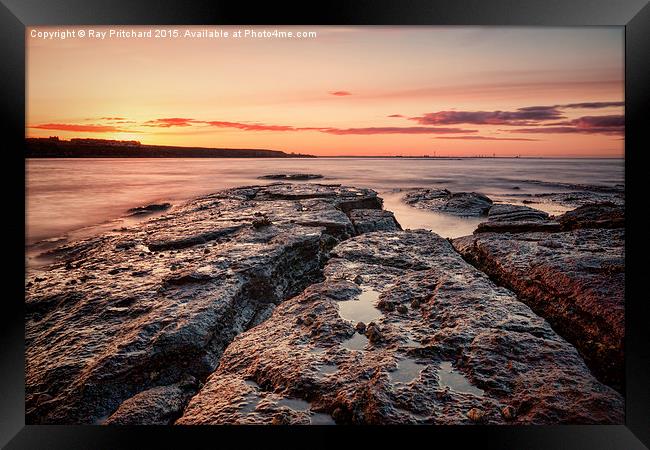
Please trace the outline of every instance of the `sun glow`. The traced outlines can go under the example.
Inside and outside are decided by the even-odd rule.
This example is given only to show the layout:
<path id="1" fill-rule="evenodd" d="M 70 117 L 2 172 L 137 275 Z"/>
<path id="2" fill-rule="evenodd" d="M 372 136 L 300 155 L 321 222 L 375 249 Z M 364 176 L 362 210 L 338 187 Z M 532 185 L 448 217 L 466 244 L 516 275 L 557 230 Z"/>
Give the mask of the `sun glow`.
<path id="1" fill-rule="evenodd" d="M 238 39 L 199 37 L 173 40 L 139 39 L 41 39 L 37 33 L 55 33 L 57 28 L 28 29 L 27 104 L 27 137 L 96 138 L 139 141 L 145 144 L 245 148 L 263 148 L 322 155 L 433 155 L 471 156 L 479 154 L 542 156 L 623 156 L 623 33 L 621 28 L 555 29 L 407 27 L 312 27 L 318 36 L 310 39 Z M 235 27 L 224 27 L 224 31 L 235 32 Z M 97 26 L 98 36 L 107 30 Z M 146 28 L 132 27 L 138 33 Z"/>

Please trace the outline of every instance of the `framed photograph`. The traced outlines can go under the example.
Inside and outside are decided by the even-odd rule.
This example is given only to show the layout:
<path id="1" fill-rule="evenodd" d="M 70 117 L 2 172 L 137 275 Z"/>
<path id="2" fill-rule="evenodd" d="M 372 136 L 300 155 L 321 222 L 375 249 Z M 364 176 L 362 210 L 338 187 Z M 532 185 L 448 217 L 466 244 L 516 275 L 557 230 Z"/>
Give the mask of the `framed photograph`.
<path id="1" fill-rule="evenodd" d="M 140 448 L 143 438 L 148 447 L 211 447 L 224 439 L 277 438 L 279 442 L 362 437 L 399 437 L 473 448 L 564 448 L 643 449 L 650 444 L 647 304 L 640 286 L 645 223 L 634 197 L 645 191 L 641 134 L 648 116 L 648 55 L 650 6 L 644 1 L 575 1 L 570 3 L 494 1 L 329 2 L 321 5 L 245 5 L 218 1 L 58 2 L 2 0 L 3 103 L 5 108 L 9 250 L 5 263 L 9 292 L 3 332 L 2 444 L 9 448 Z"/>

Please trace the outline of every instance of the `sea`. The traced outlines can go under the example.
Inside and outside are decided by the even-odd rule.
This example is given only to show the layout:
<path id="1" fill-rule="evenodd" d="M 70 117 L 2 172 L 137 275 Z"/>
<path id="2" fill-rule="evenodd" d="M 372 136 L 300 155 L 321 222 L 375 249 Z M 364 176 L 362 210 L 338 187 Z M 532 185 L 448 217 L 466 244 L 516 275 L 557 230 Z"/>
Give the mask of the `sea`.
<path id="1" fill-rule="evenodd" d="M 455 237 L 471 234 L 482 218 L 462 218 L 418 209 L 404 203 L 402 199 L 408 189 L 419 187 L 444 188 L 454 192 L 481 192 L 496 201 L 519 203 L 530 194 L 579 190 L 570 185 L 592 185 L 607 186 L 624 185 L 624 159 L 445 158 L 291 158 L 246 159 L 232 158 L 193 159 L 143 159 L 137 158 L 115 159 L 58 159 L 26 159 L 26 254 L 31 255 L 63 242 L 82 238 L 147 219 L 128 217 L 127 210 L 133 207 L 162 202 L 177 204 L 197 196 L 232 187 L 275 182 L 257 178 L 263 175 L 285 173 L 302 173 L 321 174 L 325 178 L 309 182 L 347 185 L 375 189 L 384 200 L 385 209 L 392 211 L 404 229 L 429 229 L 444 237 Z M 545 202 L 533 205 L 552 214 L 558 214 L 570 209 L 560 204 Z"/>

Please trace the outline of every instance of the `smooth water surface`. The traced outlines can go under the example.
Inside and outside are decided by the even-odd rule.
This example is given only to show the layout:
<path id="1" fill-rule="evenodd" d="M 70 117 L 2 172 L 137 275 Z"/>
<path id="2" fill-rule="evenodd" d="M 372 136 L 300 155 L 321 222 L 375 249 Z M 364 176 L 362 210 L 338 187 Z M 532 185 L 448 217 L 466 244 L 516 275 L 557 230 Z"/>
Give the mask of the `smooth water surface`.
<path id="1" fill-rule="evenodd" d="M 480 220 L 459 218 L 419 210 L 401 203 L 402 189 L 417 187 L 446 188 L 453 192 L 468 191 L 481 192 L 497 200 L 520 201 L 520 194 L 567 191 L 567 187 L 557 186 L 553 183 L 614 185 L 624 183 L 624 161 L 620 159 L 530 159 L 518 158 L 456 159 L 367 158 L 265 159 L 32 159 L 26 160 L 26 202 L 27 244 L 60 238 L 74 238 L 125 225 L 134 219 L 124 219 L 125 212 L 131 207 L 166 201 L 176 204 L 196 196 L 235 186 L 271 183 L 256 177 L 273 173 L 318 173 L 326 177 L 315 182 L 335 183 L 375 189 L 386 199 L 385 208 L 393 211 L 404 228 L 427 228 L 447 238 L 469 234 Z"/>

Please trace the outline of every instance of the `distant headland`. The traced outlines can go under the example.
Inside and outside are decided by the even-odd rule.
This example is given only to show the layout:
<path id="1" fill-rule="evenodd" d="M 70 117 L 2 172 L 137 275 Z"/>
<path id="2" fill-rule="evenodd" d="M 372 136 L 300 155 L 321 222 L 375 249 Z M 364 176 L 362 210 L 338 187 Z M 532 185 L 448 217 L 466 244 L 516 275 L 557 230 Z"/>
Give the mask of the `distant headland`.
<path id="1" fill-rule="evenodd" d="M 137 141 L 128 141 L 97 139 L 75 138 L 68 140 L 62 140 L 55 136 L 47 138 L 26 138 L 26 158 L 33 158 L 312 158 L 316 156 L 297 153 L 287 153 L 278 150 L 189 147 L 153 145 L 144 145 Z"/>

